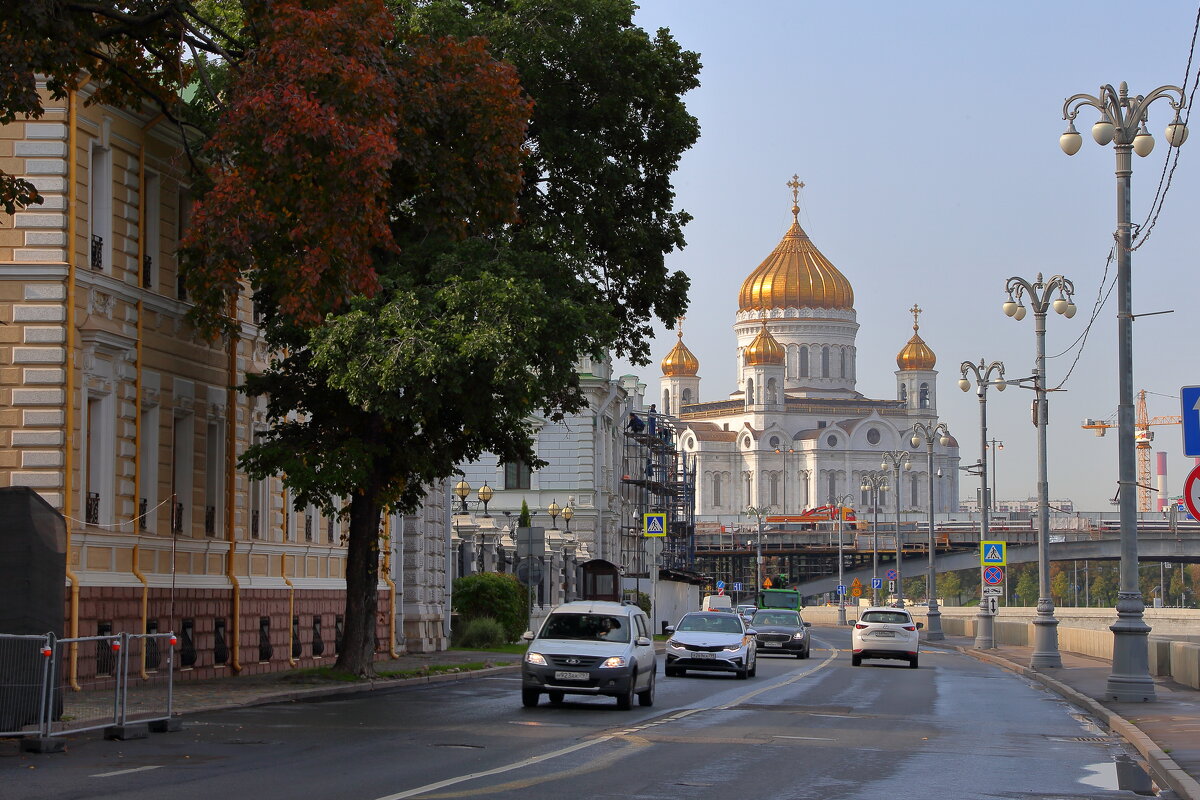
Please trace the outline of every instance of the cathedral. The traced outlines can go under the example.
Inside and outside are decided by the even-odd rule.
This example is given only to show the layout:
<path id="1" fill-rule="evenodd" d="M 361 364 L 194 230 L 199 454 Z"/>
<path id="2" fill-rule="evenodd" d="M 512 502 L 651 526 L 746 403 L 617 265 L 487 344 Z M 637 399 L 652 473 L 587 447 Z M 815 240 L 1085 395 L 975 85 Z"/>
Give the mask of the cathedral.
<path id="1" fill-rule="evenodd" d="M 676 344 L 661 362 L 660 410 L 676 420 L 680 450 L 694 459 L 697 478 L 696 519 L 714 521 L 744 513 L 748 507 L 768 508 L 770 514 L 791 515 L 840 500 L 862 514 L 872 511 L 870 493 L 861 489 L 864 473 L 881 470 L 887 452 L 908 452 L 910 462 L 896 487 L 889 471 L 888 489 L 879 495 L 879 514 L 894 514 L 898 490 L 901 510 L 929 512 L 929 480 L 934 480 L 934 511 L 943 513 L 957 509 L 959 448 L 953 437 L 935 440 L 932 476 L 925 441 L 913 447 L 914 424 L 938 425 L 936 355 L 919 335 L 919 308 L 913 305 L 913 334 L 897 355 L 896 399 L 868 399 L 856 390 L 857 366 L 855 341 L 858 330 L 852 284 L 815 246 L 798 221 L 798 179 L 792 176 L 793 222 L 774 250 L 741 283 L 735 328 L 738 385 L 725 399 L 703 400 L 700 393 L 700 362 L 685 344 L 681 327 Z"/>

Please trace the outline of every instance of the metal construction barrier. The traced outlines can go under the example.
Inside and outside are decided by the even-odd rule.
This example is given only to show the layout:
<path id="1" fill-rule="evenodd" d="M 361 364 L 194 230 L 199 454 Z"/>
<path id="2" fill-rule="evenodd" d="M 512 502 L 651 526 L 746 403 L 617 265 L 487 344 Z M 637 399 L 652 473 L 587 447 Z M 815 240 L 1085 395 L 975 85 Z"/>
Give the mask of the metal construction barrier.
<path id="1" fill-rule="evenodd" d="M 57 735 L 103 729 L 106 737 L 123 739 L 146 735 L 147 730 L 178 730 L 178 720 L 172 721 L 175 636 L 171 633 L 119 634 L 57 639 L 52 633 L 40 636 L 0 634 L 0 736 L 32 737 L 45 740 Z M 73 683 L 72 672 L 79 676 Z"/>

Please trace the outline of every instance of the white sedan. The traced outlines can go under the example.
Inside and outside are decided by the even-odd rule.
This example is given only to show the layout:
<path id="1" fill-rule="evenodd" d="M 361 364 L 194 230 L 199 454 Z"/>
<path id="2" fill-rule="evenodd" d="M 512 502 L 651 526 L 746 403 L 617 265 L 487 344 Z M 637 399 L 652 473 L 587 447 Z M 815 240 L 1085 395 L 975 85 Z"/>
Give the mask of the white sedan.
<path id="1" fill-rule="evenodd" d="M 666 644 L 666 660 L 664 672 L 666 676 L 681 676 L 688 670 L 732 672 L 741 680 L 756 675 L 756 652 L 755 631 L 746 627 L 744 620 L 738 615 L 725 612 L 691 612 L 683 616 L 677 625 L 666 628 L 672 635 Z"/>
<path id="2" fill-rule="evenodd" d="M 915 621 L 907 610 L 888 607 L 873 607 L 863 610 L 852 631 L 852 666 L 860 666 L 863 658 L 908 660 L 910 668 L 918 668 L 919 649 L 918 644 L 919 635 L 918 630 L 924 626 Z"/>

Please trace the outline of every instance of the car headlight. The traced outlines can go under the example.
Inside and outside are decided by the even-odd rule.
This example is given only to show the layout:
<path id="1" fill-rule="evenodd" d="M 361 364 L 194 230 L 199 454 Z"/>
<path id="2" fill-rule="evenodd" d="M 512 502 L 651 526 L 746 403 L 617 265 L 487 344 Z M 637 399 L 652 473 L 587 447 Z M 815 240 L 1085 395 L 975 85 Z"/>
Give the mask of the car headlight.
<path id="1" fill-rule="evenodd" d="M 666 642 L 667 646 L 677 648 L 682 648 L 683 644 L 677 640 L 672 638 Z"/>
<path id="2" fill-rule="evenodd" d="M 744 647 L 743 643 L 735 643 L 737 644 L 728 645 L 724 647 L 725 651 L 735 652 L 740 650 Z"/>
<path id="3" fill-rule="evenodd" d="M 626 666 L 627 662 L 625 656 L 614 656 L 605 660 L 601 665 L 602 668 L 609 668 L 622 667 Z"/>
<path id="4" fill-rule="evenodd" d="M 803 639 L 805 635 L 806 634 L 802 631 L 801 631 L 794 633 L 792 638 L 795 639 Z"/>
<path id="5" fill-rule="evenodd" d="M 548 665 L 547 664 L 546 660 L 542 654 L 535 652 L 526 652 L 525 659 L 526 663 L 542 666 Z"/>

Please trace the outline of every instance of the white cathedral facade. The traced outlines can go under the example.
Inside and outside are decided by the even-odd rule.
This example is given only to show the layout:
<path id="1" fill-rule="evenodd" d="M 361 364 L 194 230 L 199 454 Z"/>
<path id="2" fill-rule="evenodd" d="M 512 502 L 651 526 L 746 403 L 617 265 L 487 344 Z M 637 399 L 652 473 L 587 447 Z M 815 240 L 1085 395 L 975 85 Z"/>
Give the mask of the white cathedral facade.
<path id="1" fill-rule="evenodd" d="M 675 347 L 663 358 L 659 410 L 679 421 L 679 449 L 695 458 L 697 481 L 697 520 L 732 518 L 750 507 L 767 507 L 771 514 L 791 515 L 841 499 L 861 515 L 871 511 L 871 494 L 861 489 L 864 473 L 881 470 L 887 452 L 907 451 L 911 467 L 900 473 L 900 510 L 929 512 L 929 481 L 934 480 L 934 511 L 940 514 L 957 508 L 959 452 L 953 436 L 935 442 L 932 476 L 925 441 L 914 447 L 911 441 L 916 422 L 933 429 L 938 424 L 936 356 L 918 334 L 920 309 L 914 306 L 914 334 L 897 355 L 896 399 L 870 399 L 857 392 L 856 335 L 858 331 L 852 284 L 815 246 L 798 223 L 797 182 L 793 177 L 793 223 L 771 254 L 742 282 L 735 325 L 738 386 L 723 400 L 702 400 L 698 358 L 685 346 L 681 329 Z M 880 520 L 891 520 L 895 509 L 894 473 L 889 466 L 888 490 L 879 495 Z"/>

